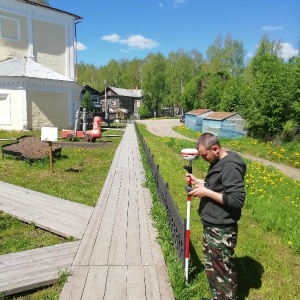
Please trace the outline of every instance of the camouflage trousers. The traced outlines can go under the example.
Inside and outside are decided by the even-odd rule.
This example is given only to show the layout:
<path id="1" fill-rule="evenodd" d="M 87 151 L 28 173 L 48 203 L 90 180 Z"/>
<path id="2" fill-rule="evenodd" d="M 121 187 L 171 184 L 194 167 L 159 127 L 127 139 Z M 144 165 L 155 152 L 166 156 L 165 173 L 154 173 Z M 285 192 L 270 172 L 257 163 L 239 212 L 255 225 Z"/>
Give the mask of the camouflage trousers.
<path id="1" fill-rule="evenodd" d="M 213 299 L 220 300 L 237 300 L 237 277 L 234 265 L 233 255 L 237 240 L 238 229 L 235 227 L 220 228 L 212 227 L 203 227 L 203 252 L 205 269 Z"/>

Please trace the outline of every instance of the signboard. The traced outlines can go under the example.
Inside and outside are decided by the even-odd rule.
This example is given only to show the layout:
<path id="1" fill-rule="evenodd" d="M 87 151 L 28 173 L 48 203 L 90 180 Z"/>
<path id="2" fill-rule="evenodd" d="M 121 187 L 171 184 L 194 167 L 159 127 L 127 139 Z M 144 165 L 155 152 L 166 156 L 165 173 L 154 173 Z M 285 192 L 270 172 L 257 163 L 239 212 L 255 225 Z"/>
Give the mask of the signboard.
<path id="1" fill-rule="evenodd" d="M 58 128 L 56 127 L 42 127 L 41 130 L 41 141 L 49 141 L 47 142 L 57 141 L 58 137 Z"/>

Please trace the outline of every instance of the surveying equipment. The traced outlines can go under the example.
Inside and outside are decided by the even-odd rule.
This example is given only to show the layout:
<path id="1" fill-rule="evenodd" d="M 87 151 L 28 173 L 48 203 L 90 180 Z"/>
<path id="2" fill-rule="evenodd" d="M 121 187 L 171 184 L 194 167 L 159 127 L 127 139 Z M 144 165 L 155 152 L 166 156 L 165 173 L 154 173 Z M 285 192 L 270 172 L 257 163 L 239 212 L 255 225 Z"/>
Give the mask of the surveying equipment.
<path id="1" fill-rule="evenodd" d="M 188 284 L 189 259 L 189 255 L 190 235 L 190 205 L 191 197 L 188 193 L 193 190 L 191 180 L 189 177 L 188 186 L 186 186 L 187 196 L 187 215 L 186 220 L 185 241 L 185 272 L 186 284 Z M 190 148 L 186 148 L 181 150 L 181 154 L 183 159 L 187 160 L 190 163 L 183 168 L 186 169 L 189 174 L 192 174 L 192 161 L 199 158 L 199 154 L 197 150 L 197 149 Z"/>

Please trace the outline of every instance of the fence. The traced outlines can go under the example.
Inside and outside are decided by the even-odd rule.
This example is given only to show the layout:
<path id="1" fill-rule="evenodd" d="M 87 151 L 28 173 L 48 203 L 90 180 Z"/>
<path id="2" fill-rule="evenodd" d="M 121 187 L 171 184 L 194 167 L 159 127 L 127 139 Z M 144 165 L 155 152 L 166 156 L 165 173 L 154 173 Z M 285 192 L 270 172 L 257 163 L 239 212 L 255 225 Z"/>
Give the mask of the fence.
<path id="1" fill-rule="evenodd" d="M 163 203 L 166 208 L 168 216 L 169 225 L 172 235 L 174 246 L 179 259 L 184 266 L 185 263 L 185 251 L 184 253 L 185 245 L 185 225 L 186 221 L 182 219 L 178 210 L 173 200 L 168 188 L 168 183 L 165 183 L 159 171 L 159 166 L 155 164 L 154 157 L 151 153 L 135 122 L 136 131 L 148 160 L 149 165 L 150 165 L 153 177 L 155 178 L 157 190 L 161 203 Z"/>

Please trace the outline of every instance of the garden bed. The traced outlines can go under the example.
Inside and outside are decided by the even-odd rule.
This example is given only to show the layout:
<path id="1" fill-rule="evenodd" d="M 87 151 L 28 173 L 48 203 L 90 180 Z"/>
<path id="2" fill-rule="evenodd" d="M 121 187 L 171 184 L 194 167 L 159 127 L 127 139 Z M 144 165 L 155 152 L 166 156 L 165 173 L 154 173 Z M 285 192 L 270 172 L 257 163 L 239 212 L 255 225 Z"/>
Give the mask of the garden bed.
<path id="1" fill-rule="evenodd" d="M 40 139 L 36 137 L 26 136 L 18 138 L 16 143 L 7 144 L 2 146 L 2 158 L 5 155 L 9 155 L 14 156 L 20 159 L 36 160 L 45 158 L 49 156 L 49 144 L 40 140 Z M 61 146 L 53 143 L 52 148 L 53 155 L 57 156 L 61 155 Z"/>

